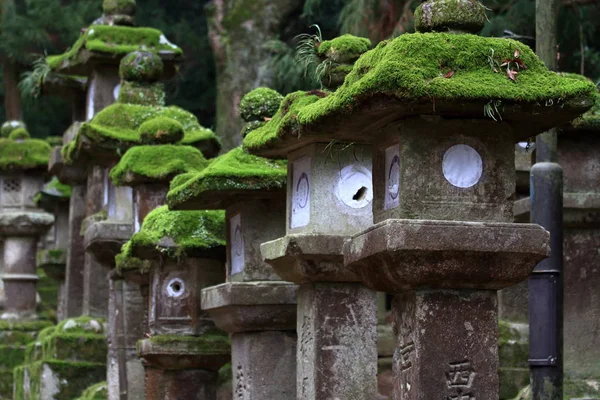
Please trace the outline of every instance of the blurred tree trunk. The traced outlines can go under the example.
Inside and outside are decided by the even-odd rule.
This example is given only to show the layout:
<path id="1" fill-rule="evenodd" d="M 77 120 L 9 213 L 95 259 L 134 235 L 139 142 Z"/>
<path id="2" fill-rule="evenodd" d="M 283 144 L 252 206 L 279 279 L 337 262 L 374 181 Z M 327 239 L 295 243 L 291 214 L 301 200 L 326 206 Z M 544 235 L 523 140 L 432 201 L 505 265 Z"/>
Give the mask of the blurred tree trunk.
<path id="1" fill-rule="evenodd" d="M 18 85 L 19 79 L 19 66 L 6 56 L 2 56 L 1 60 L 3 76 L 4 94 L 4 106 L 7 120 L 21 120 L 22 116 L 21 95 Z"/>
<path id="2" fill-rule="evenodd" d="M 241 135 L 242 121 L 238 114 L 238 105 L 244 94 L 257 87 L 273 85 L 273 74 L 269 67 L 269 53 L 264 47 L 265 42 L 276 39 L 296 10 L 301 10 L 304 0 L 214 0 L 206 6 L 209 28 L 209 37 L 215 58 L 217 77 L 217 105 L 216 130 L 223 143 L 223 151 L 229 150 L 241 144 Z"/>

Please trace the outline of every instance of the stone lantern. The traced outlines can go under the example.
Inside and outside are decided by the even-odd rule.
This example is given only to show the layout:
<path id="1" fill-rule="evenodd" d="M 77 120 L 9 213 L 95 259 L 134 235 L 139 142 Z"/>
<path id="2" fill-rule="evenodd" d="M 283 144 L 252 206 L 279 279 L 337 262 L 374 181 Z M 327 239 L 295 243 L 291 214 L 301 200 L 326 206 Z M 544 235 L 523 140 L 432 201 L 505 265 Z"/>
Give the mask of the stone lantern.
<path id="1" fill-rule="evenodd" d="M 348 270 L 357 274 L 369 288 L 396 294 L 392 306 L 393 325 L 397 340 L 394 358 L 394 399 L 498 399 L 498 346 L 497 291 L 526 279 L 536 264 L 549 254 L 549 234 L 538 225 L 513 223 L 512 205 L 515 195 L 514 144 L 572 118 L 590 107 L 593 85 L 550 72 L 527 46 L 511 40 L 478 37 L 467 33 L 479 31 L 485 23 L 485 8 L 477 1 L 462 2 L 460 9 L 454 1 L 426 1 L 415 12 L 416 34 L 403 35 L 379 46 L 359 59 L 342 87 L 326 98 L 303 108 L 298 114 L 300 122 L 316 128 L 344 117 L 339 129 L 351 129 L 373 138 L 373 225 L 356 235 L 344 245 L 344 257 Z"/>
<path id="2" fill-rule="evenodd" d="M 598 317 L 600 313 L 600 298 L 598 294 L 598 285 L 600 281 L 600 270 L 598 266 L 598 234 L 600 227 L 600 190 L 598 186 L 599 173 L 597 169 L 600 153 L 600 142 L 597 136 L 600 129 L 600 94 L 596 94 L 596 103 L 592 109 L 560 130 L 558 137 L 558 162 L 563 169 L 564 179 L 563 211 L 564 235 L 563 247 L 564 255 L 564 343 L 563 348 L 565 383 L 564 391 L 565 397 L 583 397 L 598 398 L 600 394 L 600 351 L 598 347 L 600 323 Z M 529 221 L 531 200 L 528 196 L 515 202 L 515 220 L 522 222 Z"/>
<path id="3" fill-rule="evenodd" d="M 217 327 L 230 334 L 232 349 L 232 386 L 234 398 L 296 400 L 296 301 L 297 287 L 290 283 L 281 281 L 271 266 L 264 262 L 260 254 L 260 244 L 281 236 L 285 233 L 285 197 L 286 163 L 280 160 L 270 160 L 248 154 L 241 148 L 237 148 L 213 161 L 206 169 L 177 185 L 173 184 L 169 196 L 169 204 L 172 209 L 194 210 L 199 209 L 225 209 L 227 225 L 227 283 L 207 288 L 202 291 L 202 309 L 209 312 Z M 267 96 L 279 96 L 276 92 L 262 88 L 250 93 L 245 98 L 261 92 Z"/>
<path id="4" fill-rule="evenodd" d="M 146 398 L 150 400 L 183 398 L 190 399 L 215 399 L 219 368 L 230 361 L 230 346 L 226 336 L 216 331 L 213 323 L 201 309 L 200 291 L 206 287 L 216 285 L 224 280 L 224 222 L 223 213 L 218 211 L 169 211 L 165 205 L 149 212 L 140 229 L 124 247 L 120 258 L 145 260 L 149 265 L 150 282 L 148 326 L 150 331 L 148 337 L 138 343 L 138 353 L 144 364 L 146 372 Z"/>
<path id="5" fill-rule="evenodd" d="M 350 236 L 372 224 L 371 203 L 373 196 L 371 174 L 371 147 L 364 143 L 370 139 L 351 130 L 337 129 L 336 122 L 323 129 L 304 128 L 300 121 L 303 108 L 328 98 L 328 93 L 319 91 L 293 93 L 285 97 L 278 111 L 266 124 L 248 133 L 244 141 L 245 148 L 251 153 L 266 157 L 288 159 L 286 236 L 262 244 L 260 253 L 282 279 L 299 285 L 297 301 L 297 397 L 303 399 L 337 398 L 374 399 L 377 393 L 377 309 L 376 294 L 358 282 L 358 277 L 344 268 L 342 248 L 344 241 Z M 364 39 L 345 36 L 321 45 L 335 48 L 335 53 L 364 43 Z"/>
<path id="6" fill-rule="evenodd" d="M 65 274 L 68 243 L 69 223 L 69 200 L 71 193 L 71 186 L 62 184 L 55 176 L 50 182 L 46 184 L 36 197 L 36 202 L 39 207 L 54 215 L 55 219 L 52 242 L 48 248 L 41 250 L 37 253 L 37 267 L 42 268 L 47 276 L 59 282 L 59 292 L 57 316 L 59 321 L 65 318 L 66 314 L 65 305 Z"/>

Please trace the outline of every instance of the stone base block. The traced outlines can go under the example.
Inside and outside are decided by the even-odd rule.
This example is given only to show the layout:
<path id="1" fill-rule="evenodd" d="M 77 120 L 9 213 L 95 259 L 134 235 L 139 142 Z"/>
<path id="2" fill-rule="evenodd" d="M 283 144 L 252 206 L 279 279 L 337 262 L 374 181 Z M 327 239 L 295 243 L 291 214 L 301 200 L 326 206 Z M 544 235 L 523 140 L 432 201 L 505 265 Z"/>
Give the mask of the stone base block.
<path id="1" fill-rule="evenodd" d="M 106 367 L 104 363 L 93 363 L 46 360 L 24 365 L 14 369 L 14 399 L 24 400 L 45 399 L 75 399 L 81 395 L 85 389 L 96 383 L 106 379 Z"/>
<path id="2" fill-rule="evenodd" d="M 296 306 L 297 286 L 286 282 L 277 282 L 263 281 L 261 282 L 251 282 L 227 283 L 207 288 L 202 290 L 202 309 L 208 312 L 218 328 L 226 332 L 231 333 L 250 331 L 277 330 L 296 330 Z"/>
<path id="3" fill-rule="evenodd" d="M 165 370 L 150 368 L 146 368 L 146 400 L 172 400 L 176 399 L 197 400 L 214 400 L 216 397 L 218 381 L 219 377 L 218 372 L 199 369 L 171 370 Z"/>
<path id="4" fill-rule="evenodd" d="M 296 400 L 296 331 L 265 331 L 263 332 L 250 332 L 236 333 L 231 336 L 232 348 L 232 370 L 234 398 L 247 399 L 263 399 Z"/>
<path id="5" fill-rule="evenodd" d="M 371 400 L 377 397 L 377 310 L 376 293 L 357 283 L 314 283 L 301 285 L 298 292 L 298 308 L 297 329 L 298 335 L 297 368 L 297 391 L 298 399 L 307 400 L 336 399 Z"/>
<path id="6" fill-rule="evenodd" d="M 163 335 L 155 336 L 149 339 L 145 339 L 138 342 L 138 354 L 147 365 L 155 369 L 166 370 L 192 369 L 212 371 L 217 371 L 231 360 L 231 347 L 228 337 L 222 334 L 207 334 L 200 336 L 189 336 Z"/>

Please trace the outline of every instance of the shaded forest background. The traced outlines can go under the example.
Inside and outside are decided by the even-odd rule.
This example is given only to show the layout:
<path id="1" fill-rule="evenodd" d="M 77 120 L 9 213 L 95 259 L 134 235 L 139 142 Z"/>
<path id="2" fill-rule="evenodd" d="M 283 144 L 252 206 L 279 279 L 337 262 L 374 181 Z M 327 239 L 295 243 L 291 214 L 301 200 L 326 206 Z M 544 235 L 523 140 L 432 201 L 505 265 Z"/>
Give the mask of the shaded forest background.
<path id="1" fill-rule="evenodd" d="M 312 24 L 319 24 L 324 40 L 346 33 L 369 37 L 375 43 L 413 30 L 412 15 L 420 0 L 138 0 L 136 22 L 138 26 L 151 26 L 162 30 L 169 39 L 184 49 L 185 59 L 177 77 L 167 83 L 167 103 L 181 106 L 197 115 L 203 125 L 217 130 L 227 149 L 239 144 L 240 122 L 236 114 L 238 101 L 244 93 L 259 85 L 270 85 L 284 94 L 297 90 L 319 87 L 310 73 L 306 74 L 294 59 L 294 36 L 304 32 L 315 33 Z M 22 96 L 22 107 L 18 103 L 18 82 L 34 61 L 45 54 L 59 54 L 75 42 L 81 30 L 101 15 L 101 0 L 0 0 L 0 60 L 2 64 L 0 94 L 5 106 L 0 109 L 0 120 L 5 121 L 9 115 L 21 114 L 33 137 L 60 136 L 70 123 L 70 107 L 60 98 Z M 582 73 L 600 84 L 600 0 L 563 0 L 559 19 L 560 71 Z M 484 0 L 490 21 L 481 35 L 515 38 L 535 47 L 535 0 Z"/>

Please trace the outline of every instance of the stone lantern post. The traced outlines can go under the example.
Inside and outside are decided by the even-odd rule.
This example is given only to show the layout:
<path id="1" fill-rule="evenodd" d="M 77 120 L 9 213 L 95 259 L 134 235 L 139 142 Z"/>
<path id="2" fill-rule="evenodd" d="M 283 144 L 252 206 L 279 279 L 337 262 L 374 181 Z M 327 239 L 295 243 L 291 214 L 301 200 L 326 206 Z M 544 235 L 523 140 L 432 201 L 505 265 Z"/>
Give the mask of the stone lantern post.
<path id="1" fill-rule="evenodd" d="M 600 322 L 598 318 L 600 314 L 600 299 L 597 288 L 600 281 L 600 269 L 598 269 L 598 232 L 600 228 L 600 191 L 598 187 L 599 174 L 597 168 L 600 152 L 600 142 L 597 137 L 600 126 L 600 97 L 597 93 L 595 106 L 582 116 L 562 128 L 558 137 L 558 161 L 563 168 L 564 178 L 563 212 L 564 226 L 564 281 L 565 285 L 564 302 L 564 341 L 563 350 L 565 379 L 564 394 L 567 398 L 580 397 L 598 398 L 600 394 L 600 351 L 598 350 Z M 515 205 L 515 219 L 520 222 L 529 221 L 531 199 L 527 197 L 517 201 Z"/>
<path id="2" fill-rule="evenodd" d="M 219 368 L 230 361 L 230 346 L 226 336 L 216 331 L 213 323 L 201 309 L 200 298 L 201 289 L 224 281 L 224 222 L 223 213 L 218 211 L 170 211 L 164 206 L 155 209 L 147 215 L 140 229 L 124 247 L 121 258 L 146 260 L 150 266 L 149 337 L 138 343 L 138 351 L 146 370 L 146 399 L 215 399 Z"/>
<path id="3" fill-rule="evenodd" d="M 290 283 L 281 281 L 271 266 L 264 262 L 260 254 L 260 244 L 283 235 L 285 231 L 285 195 L 286 165 L 284 161 L 266 159 L 247 154 L 242 148 L 237 148 L 214 160 L 205 170 L 173 188 L 169 195 L 169 206 L 175 209 L 226 209 L 227 233 L 227 283 L 207 288 L 202 291 L 202 309 L 209 312 L 217 327 L 229 333 L 232 345 L 232 385 L 234 398 L 296 400 L 296 301 L 297 287 Z M 262 88 L 250 93 L 246 97 L 262 92 L 270 96 L 279 96 L 276 92 Z"/>
<path id="4" fill-rule="evenodd" d="M 358 283 L 358 277 L 344 268 L 342 248 L 345 239 L 372 224 L 371 203 L 373 197 L 371 174 L 371 147 L 365 143 L 370 139 L 351 130 L 337 129 L 336 123 L 320 129 L 303 128 L 300 119 L 303 108 L 328 98 L 328 93 L 317 91 L 292 93 L 284 99 L 278 112 L 264 125 L 248 133 L 243 144 L 251 153 L 267 157 L 288 159 L 286 236 L 262 244 L 260 253 L 282 279 L 299 285 L 297 303 L 297 395 L 299 399 L 343 398 L 372 399 L 377 395 L 377 302 L 375 292 Z M 365 39 L 345 36 L 325 44 L 333 53 L 365 45 Z"/>
<path id="5" fill-rule="evenodd" d="M 49 248 L 42 250 L 37 253 L 37 267 L 43 269 L 47 276 L 56 280 L 59 284 L 59 292 L 57 318 L 59 321 L 65 318 L 66 311 L 65 306 L 66 301 L 65 280 L 66 259 L 68 244 L 69 222 L 69 200 L 71 193 L 71 187 L 60 183 L 60 182 L 55 176 L 38 194 L 36 200 L 37 205 L 48 212 L 54 214 L 55 219 L 52 244 Z"/>

